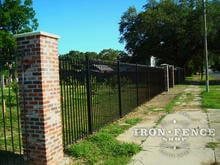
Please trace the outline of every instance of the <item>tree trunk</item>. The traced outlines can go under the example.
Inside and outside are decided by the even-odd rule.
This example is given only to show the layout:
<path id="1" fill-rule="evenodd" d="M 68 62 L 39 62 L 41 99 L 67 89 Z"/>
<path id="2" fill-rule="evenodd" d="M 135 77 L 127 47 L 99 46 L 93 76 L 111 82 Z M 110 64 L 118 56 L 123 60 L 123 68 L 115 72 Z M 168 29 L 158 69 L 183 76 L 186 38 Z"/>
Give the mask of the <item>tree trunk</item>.
<path id="1" fill-rule="evenodd" d="M 5 87 L 5 81 L 4 74 L 2 74 L 1 77 L 1 85 L 4 90 Z"/>

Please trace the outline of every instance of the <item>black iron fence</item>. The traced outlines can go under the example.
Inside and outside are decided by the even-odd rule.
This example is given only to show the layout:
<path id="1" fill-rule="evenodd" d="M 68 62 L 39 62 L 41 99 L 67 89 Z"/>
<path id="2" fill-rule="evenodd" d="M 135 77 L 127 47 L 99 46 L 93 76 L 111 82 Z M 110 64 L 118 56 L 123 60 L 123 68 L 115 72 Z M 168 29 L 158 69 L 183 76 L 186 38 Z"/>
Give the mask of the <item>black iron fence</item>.
<path id="1" fill-rule="evenodd" d="M 18 88 L 16 62 L 14 61 L 4 61 L 4 59 L 1 59 L 0 74 L 0 164 L 17 164 L 21 162 L 22 160 L 22 152 L 23 152 L 21 136 L 20 115 Z"/>
<path id="2" fill-rule="evenodd" d="M 143 65 L 128 64 L 119 62 L 107 62 L 87 59 L 63 58 L 60 58 L 60 75 L 62 116 L 63 128 L 63 135 L 64 145 L 72 144 L 79 139 L 88 135 L 107 124 L 123 116 L 133 110 L 134 108 L 150 99 L 165 90 L 165 76 L 165 69 L 158 67 L 151 67 Z M 0 164 L 18 164 L 23 162 L 23 152 L 21 132 L 20 115 L 19 95 L 17 79 L 17 70 L 15 61 L 5 62 L 1 59 L 0 74 Z M 175 71 L 175 80 L 177 84 L 183 81 L 183 70 L 179 68 Z"/>
<path id="3" fill-rule="evenodd" d="M 148 66 L 129 64 L 117 62 L 111 62 L 95 61 L 88 59 L 82 60 L 74 58 L 60 57 L 60 74 L 61 96 L 63 131 L 63 135 L 64 145 L 72 144 L 77 140 L 89 134 L 103 126 L 123 116 L 134 109 L 134 108 L 155 96 L 165 90 L 164 82 L 165 82 L 164 78 L 165 72 L 163 68 L 153 68 Z"/>

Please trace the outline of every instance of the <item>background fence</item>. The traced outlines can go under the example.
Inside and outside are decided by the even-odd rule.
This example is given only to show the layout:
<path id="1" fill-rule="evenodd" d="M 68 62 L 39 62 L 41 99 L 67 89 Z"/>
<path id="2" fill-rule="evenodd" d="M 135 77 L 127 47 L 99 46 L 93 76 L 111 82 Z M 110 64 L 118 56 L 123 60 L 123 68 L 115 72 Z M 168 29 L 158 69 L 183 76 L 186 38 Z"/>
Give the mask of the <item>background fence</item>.
<path id="1" fill-rule="evenodd" d="M 84 60 L 75 58 L 61 57 L 60 60 L 60 74 L 61 96 L 63 131 L 63 135 L 64 145 L 72 144 L 78 139 L 83 137 L 89 134 L 110 122 L 125 115 L 139 105 L 150 99 L 165 90 L 164 82 L 165 82 L 164 78 L 165 72 L 164 68 L 156 67 L 152 67 L 141 65 L 135 65 L 116 62 L 107 62 L 90 60 L 88 57 Z"/>

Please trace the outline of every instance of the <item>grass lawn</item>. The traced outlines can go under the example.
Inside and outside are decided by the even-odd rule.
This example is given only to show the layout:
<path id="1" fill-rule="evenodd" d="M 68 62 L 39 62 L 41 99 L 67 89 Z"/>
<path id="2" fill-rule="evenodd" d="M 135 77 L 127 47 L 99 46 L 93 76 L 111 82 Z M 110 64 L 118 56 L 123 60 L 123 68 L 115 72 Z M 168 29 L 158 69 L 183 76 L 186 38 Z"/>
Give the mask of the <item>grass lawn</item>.
<path id="1" fill-rule="evenodd" d="M 117 164 L 124 165 L 128 163 L 133 155 L 141 151 L 141 147 L 139 145 L 132 143 L 124 143 L 120 142 L 115 138 L 129 128 L 143 120 L 140 118 L 136 118 L 128 119 L 124 119 L 114 122 L 114 123 L 104 127 L 97 132 L 85 139 L 75 144 L 68 147 L 66 151 L 69 156 L 76 158 L 75 164 L 86 164 L 90 165 L 94 164 L 113 165 Z M 176 103 L 179 99 L 182 93 L 177 94 L 169 104 L 164 107 L 164 111 L 168 112 L 168 114 L 172 110 Z M 162 121 L 165 116 L 163 116 L 157 121 L 156 125 Z"/>
<path id="2" fill-rule="evenodd" d="M 204 108 L 207 108 L 220 109 L 220 85 L 210 85 L 210 90 L 209 92 L 203 91 L 201 95 L 202 95 L 202 104 Z"/>
<path id="3" fill-rule="evenodd" d="M 16 153 L 20 153 L 22 149 L 21 148 L 22 144 L 21 139 L 21 131 L 19 117 L 20 119 L 20 113 L 18 107 L 18 98 L 15 93 L 12 89 L 6 88 L 2 91 L 1 87 L 0 90 L 0 151 L 3 150 L 11 151 Z M 10 96 L 9 94 L 10 92 Z"/>
<path id="4" fill-rule="evenodd" d="M 128 119 L 124 121 L 124 124 L 119 124 L 119 122 L 116 122 L 107 126 L 103 128 L 98 132 L 92 135 L 80 142 L 74 145 L 73 145 L 67 149 L 67 153 L 71 156 L 72 156 L 78 159 L 78 164 L 96 164 L 111 165 L 118 164 L 122 165 L 128 163 L 132 156 L 141 150 L 141 148 L 139 145 L 132 143 L 123 143 L 116 140 L 116 137 L 127 129 L 141 121 L 143 119 L 137 118 L 133 118 L 135 119 Z"/>

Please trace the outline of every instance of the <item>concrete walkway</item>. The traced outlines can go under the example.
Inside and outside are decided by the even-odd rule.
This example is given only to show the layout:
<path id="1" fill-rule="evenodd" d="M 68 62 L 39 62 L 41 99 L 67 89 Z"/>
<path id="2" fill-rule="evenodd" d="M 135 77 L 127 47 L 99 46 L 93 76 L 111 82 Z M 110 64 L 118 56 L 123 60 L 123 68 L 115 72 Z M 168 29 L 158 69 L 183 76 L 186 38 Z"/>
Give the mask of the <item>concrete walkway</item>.
<path id="1" fill-rule="evenodd" d="M 201 90 L 199 86 L 190 85 L 186 87 L 182 95 L 181 95 L 171 113 L 167 114 L 163 113 L 160 115 L 165 116 L 160 122 L 158 122 L 158 117 L 154 116 L 149 120 L 143 122 L 131 128 L 123 134 L 118 137 L 119 140 L 128 142 L 132 142 L 142 145 L 143 150 L 133 157 L 129 165 L 202 165 L 216 165 L 220 162 L 220 110 L 209 109 L 208 111 L 204 111 L 201 107 L 201 100 L 200 96 Z M 217 143 L 219 143 L 217 147 L 212 148 L 211 146 Z M 155 123 L 157 122 L 159 123 L 156 127 Z"/>

